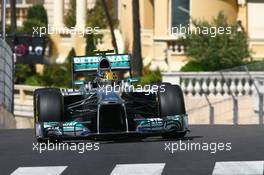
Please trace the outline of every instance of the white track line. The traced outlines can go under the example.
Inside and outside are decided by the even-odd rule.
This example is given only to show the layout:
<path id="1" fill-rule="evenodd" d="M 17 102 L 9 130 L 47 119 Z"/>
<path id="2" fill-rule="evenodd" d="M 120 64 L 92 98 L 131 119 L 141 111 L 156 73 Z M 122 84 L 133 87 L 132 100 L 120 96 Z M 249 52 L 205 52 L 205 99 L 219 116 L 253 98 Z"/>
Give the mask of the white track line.
<path id="1" fill-rule="evenodd" d="M 264 169 L 264 161 L 230 161 L 226 162 L 216 162 L 214 169 L 212 174 L 215 175 L 263 175 Z"/>
<path id="2" fill-rule="evenodd" d="M 20 167 L 15 170 L 11 175 L 59 175 L 68 167 L 66 166 L 44 166 L 46 167 L 42 166 L 44 167 Z"/>
<path id="3" fill-rule="evenodd" d="M 113 170 L 112 169 L 111 175 L 161 175 L 165 165 L 165 163 L 148 163 L 144 164 L 117 164 Z"/>

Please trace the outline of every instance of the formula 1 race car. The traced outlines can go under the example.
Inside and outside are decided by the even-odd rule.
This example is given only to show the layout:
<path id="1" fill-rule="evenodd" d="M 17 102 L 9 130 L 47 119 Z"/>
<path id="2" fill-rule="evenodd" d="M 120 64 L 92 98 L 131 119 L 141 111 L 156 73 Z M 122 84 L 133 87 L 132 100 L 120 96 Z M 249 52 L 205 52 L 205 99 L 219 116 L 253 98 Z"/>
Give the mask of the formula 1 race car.
<path id="1" fill-rule="evenodd" d="M 136 78 L 131 77 L 131 68 L 130 64 L 131 56 L 128 54 L 109 54 L 109 52 L 97 52 L 93 56 L 80 56 L 72 58 L 72 89 L 44 88 L 36 89 L 34 93 L 34 108 L 35 128 L 36 136 L 38 141 L 44 141 L 50 139 L 59 139 L 63 140 L 68 139 L 109 139 L 133 137 L 161 136 L 165 138 L 177 138 L 184 137 L 188 129 L 188 120 L 186 112 L 182 90 L 178 85 L 172 85 L 169 83 L 159 83 L 142 86 L 139 85 Z M 130 76 L 125 80 L 118 80 L 116 73 L 123 71 L 129 72 Z M 79 73 L 93 77 L 91 81 L 79 80 L 75 80 Z"/>

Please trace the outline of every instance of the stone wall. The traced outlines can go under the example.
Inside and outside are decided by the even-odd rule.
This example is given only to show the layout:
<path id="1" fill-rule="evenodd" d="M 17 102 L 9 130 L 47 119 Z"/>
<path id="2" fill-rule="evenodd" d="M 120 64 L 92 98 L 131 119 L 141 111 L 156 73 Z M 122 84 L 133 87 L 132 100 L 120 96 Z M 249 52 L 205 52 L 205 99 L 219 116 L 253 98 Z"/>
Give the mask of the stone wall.
<path id="1" fill-rule="evenodd" d="M 16 128 L 16 122 L 14 116 L 9 112 L 2 106 L 0 106 L 0 129 L 7 129 Z"/>

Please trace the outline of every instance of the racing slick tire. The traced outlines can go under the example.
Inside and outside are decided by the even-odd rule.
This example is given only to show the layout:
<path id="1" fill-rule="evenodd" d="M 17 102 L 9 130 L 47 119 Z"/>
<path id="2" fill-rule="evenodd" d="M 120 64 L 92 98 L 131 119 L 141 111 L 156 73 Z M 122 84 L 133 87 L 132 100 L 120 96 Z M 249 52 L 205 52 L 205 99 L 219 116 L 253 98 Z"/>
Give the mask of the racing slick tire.
<path id="1" fill-rule="evenodd" d="M 184 115 L 186 114 L 186 112 L 183 94 L 181 87 L 177 85 L 171 85 L 165 84 L 164 89 L 165 89 L 164 92 L 159 92 L 159 106 L 160 116 L 163 118 L 167 117 L 167 116 Z M 180 123 L 174 127 L 176 128 L 162 134 L 162 137 L 165 139 L 178 138 L 182 138 L 186 135 L 187 131 L 182 131 L 182 123 Z"/>
<path id="2" fill-rule="evenodd" d="M 160 116 L 163 118 L 169 116 L 179 115 L 186 114 L 186 112 L 184 100 L 183 93 L 179 85 L 171 85 L 165 84 L 163 93 L 161 91 L 157 94 L 159 94 L 159 108 Z"/>
<path id="3" fill-rule="evenodd" d="M 62 95 L 59 89 L 53 88 L 44 88 L 40 89 L 37 89 L 34 93 L 34 110 L 35 122 L 60 122 L 62 121 L 63 111 L 63 101 Z"/>
<path id="4" fill-rule="evenodd" d="M 58 122 L 62 121 L 63 108 L 62 95 L 59 89 L 53 88 L 42 88 L 34 91 L 34 111 L 35 129 L 35 133 L 37 141 L 37 142 L 42 143 L 52 139 L 46 137 L 46 133 L 44 131 L 44 123 L 42 122 Z"/>

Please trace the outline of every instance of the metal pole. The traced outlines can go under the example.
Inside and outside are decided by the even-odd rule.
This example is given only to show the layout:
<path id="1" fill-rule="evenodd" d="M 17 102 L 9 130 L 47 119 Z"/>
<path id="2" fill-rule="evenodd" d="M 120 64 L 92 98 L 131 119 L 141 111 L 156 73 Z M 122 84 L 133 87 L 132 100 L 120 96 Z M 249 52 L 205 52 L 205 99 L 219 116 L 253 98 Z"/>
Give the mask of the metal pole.
<path id="1" fill-rule="evenodd" d="M 2 15 L 1 13 L 2 21 L 1 19 L 2 23 L 2 39 L 5 40 L 6 36 L 6 0 L 2 0 Z"/>
<path id="2" fill-rule="evenodd" d="M 207 95 L 207 94 L 204 93 L 206 101 L 207 101 L 209 108 L 209 120 L 210 124 L 214 124 L 214 108 L 209 99 Z"/>
<path id="3" fill-rule="evenodd" d="M 248 68 L 249 67 L 245 66 L 244 67 L 249 76 L 252 81 L 253 79 L 253 84 L 257 92 L 257 94 L 259 99 L 258 103 L 259 101 L 258 105 L 260 106 L 258 106 L 259 110 L 259 124 L 263 126 L 263 104 L 264 100 L 263 97 L 263 93 L 261 93 L 256 83 L 257 80 L 252 78 L 252 77 L 249 71 L 248 72 Z"/>
<path id="4" fill-rule="evenodd" d="M 214 108 L 211 104 L 209 107 L 210 123 L 210 124 L 214 124 Z"/>
<path id="5" fill-rule="evenodd" d="M 12 103 L 11 113 L 14 114 L 14 97 L 15 91 L 14 87 L 15 81 L 14 83 L 15 77 L 15 65 L 16 55 L 17 54 L 13 53 L 12 58 L 12 70 L 13 68 L 12 75 L 12 101 L 11 105 Z"/>
<path id="6" fill-rule="evenodd" d="M 238 102 L 236 97 L 234 98 L 233 99 L 233 121 L 234 125 L 237 125 L 238 123 Z"/>
<path id="7" fill-rule="evenodd" d="M 233 101 L 233 123 L 234 125 L 238 125 L 238 105 L 237 94 L 236 96 L 235 92 L 231 92 L 231 96 Z M 220 76 L 224 79 L 222 80 L 225 80 L 225 78 L 222 72 L 220 72 Z M 230 86 L 228 86 L 228 90 L 231 91 L 230 88 Z"/>
<path id="8" fill-rule="evenodd" d="M 16 31 L 17 24 L 16 23 L 16 0 L 10 0 L 10 4 L 11 16 L 11 34 L 14 35 L 15 35 Z"/>
<path id="9" fill-rule="evenodd" d="M 259 96 L 259 124 L 262 125 L 263 125 L 263 94 L 261 93 L 257 96 Z"/>

